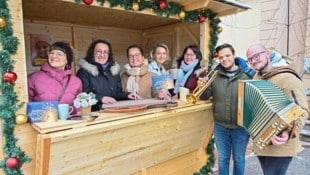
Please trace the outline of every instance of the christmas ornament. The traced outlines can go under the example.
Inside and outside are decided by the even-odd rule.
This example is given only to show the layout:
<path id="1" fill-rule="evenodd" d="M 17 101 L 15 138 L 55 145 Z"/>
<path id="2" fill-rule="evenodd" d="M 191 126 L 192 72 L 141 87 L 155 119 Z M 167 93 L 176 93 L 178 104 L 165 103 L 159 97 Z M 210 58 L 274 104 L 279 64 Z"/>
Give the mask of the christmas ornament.
<path id="1" fill-rule="evenodd" d="M 217 58 L 218 57 L 218 53 L 216 52 L 214 52 L 213 55 L 214 58 Z"/>
<path id="2" fill-rule="evenodd" d="M 6 161 L 6 167 L 11 168 L 9 169 L 14 169 L 18 167 L 19 166 L 19 162 L 18 158 L 14 157 L 9 157 Z"/>
<path id="3" fill-rule="evenodd" d="M 28 119 L 26 115 L 22 114 L 19 114 L 15 116 L 15 123 L 19 125 L 27 123 Z"/>
<path id="4" fill-rule="evenodd" d="M 181 11 L 181 13 L 180 11 L 178 15 L 180 19 L 184 19 L 186 15 L 187 14 L 183 11 Z"/>
<path id="5" fill-rule="evenodd" d="M 15 72 L 9 71 L 5 73 L 3 77 L 5 79 L 3 80 L 10 83 L 14 83 L 17 79 L 17 74 Z"/>
<path id="6" fill-rule="evenodd" d="M 138 3 L 134 2 L 133 4 L 132 2 L 132 8 L 134 11 L 138 11 L 139 9 L 140 8 Z"/>
<path id="7" fill-rule="evenodd" d="M 201 15 L 198 17 L 199 23 L 202 23 L 206 21 L 206 18 L 203 16 Z"/>
<path id="8" fill-rule="evenodd" d="M 221 33 L 223 30 L 224 29 L 220 26 L 218 26 L 216 30 L 217 33 Z"/>
<path id="9" fill-rule="evenodd" d="M 166 8 L 167 4 L 166 0 L 159 0 L 158 3 L 159 10 L 160 9 L 162 10 Z"/>
<path id="10" fill-rule="evenodd" d="M 0 18 L 0 28 L 4 28 L 7 24 L 7 22 L 5 18 L 1 17 Z"/>
<path id="11" fill-rule="evenodd" d="M 93 2 L 93 0 L 83 0 L 84 4 L 89 5 L 91 5 Z"/>

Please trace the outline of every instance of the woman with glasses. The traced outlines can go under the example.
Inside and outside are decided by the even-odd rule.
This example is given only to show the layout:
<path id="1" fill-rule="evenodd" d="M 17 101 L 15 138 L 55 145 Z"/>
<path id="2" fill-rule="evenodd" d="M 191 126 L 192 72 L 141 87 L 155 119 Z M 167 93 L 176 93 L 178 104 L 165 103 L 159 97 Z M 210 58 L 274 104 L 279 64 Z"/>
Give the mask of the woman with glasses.
<path id="1" fill-rule="evenodd" d="M 121 76 L 123 89 L 127 92 L 135 93 L 138 94 L 141 98 L 146 99 L 154 97 L 152 93 L 152 76 L 156 75 L 156 74 L 148 71 L 148 63 L 147 59 L 144 58 L 142 49 L 140 46 L 133 44 L 135 45 L 130 45 L 127 49 L 127 54 L 128 62 L 129 63 L 124 66 L 125 70 L 125 72 L 123 72 Z"/>
<path id="2" fill-rule="evenodd" d="M 108 41 L 99 39 L 92 42 L 88 49 L 86 57 L 83 59 L 79 59 L 78 63 L 80 67 L 76 75 L 82 80 L 83 88 L 83 92 L 93 92 L 96 96 L 98 103 L 92 107 L 92 111 L 96 111 L 101 109 L 102 104 L 112 104 L 119 100 L 134 99 L 139 98 L 136 94 L 132 93 L 124 93 L 121 85 L 120 72 L 120 67 L 118 63 L 114 61 L 112 49 L 111 45 Z"/>
<path id="3" fill-rule="evenodd" d="M 207 74 L 206 69 L 207 71 L 207 66 L 203 65 L 205 63 L 202 59 L 202 55 L 200 50 L 198 46 L 196 45 L 188 45 L 184 50 L 182 55 L 177 61 L 177 68 L 181 70 L 182 71 L 178 73 L 178 77 L 175 83 L 175 87 L 172 95 L 173 99 L 177 99 L 180 87 L 184 87 L 189 89 L 190 93 L 191 92 L 196 88 L 198 79 L 200 77 L 205 77 Z"/>
<path id="4" fill-rule="evenodd" d="M 50 48 L 47 61 L 41 66 L 40 70 L 29 74 L 28 79 L 28 89 L 29 101 L 58 101 L 59 103 L 72 105 L 75 98 L 82 90 L 82 85 L 81 80 L 72 73 L 71 64 L 73 60 L 73 52 L 69 44 L 65 42 L 54 42 Z M 61 92 L 65 89 L 63 93 Z"/>

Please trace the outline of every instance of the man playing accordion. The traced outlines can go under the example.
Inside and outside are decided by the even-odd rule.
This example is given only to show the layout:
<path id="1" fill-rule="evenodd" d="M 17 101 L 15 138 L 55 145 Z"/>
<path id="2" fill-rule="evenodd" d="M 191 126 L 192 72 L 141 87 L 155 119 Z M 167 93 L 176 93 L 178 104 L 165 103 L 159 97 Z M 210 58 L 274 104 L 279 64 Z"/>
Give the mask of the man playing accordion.
<path id="1" fill-rule="evenodd" d="M 309 114 L 309 112 L 307 100 L 301 79 L 298 75 L 293 68 L 293 64 L 273 64 L 274 59 L 279 58 L 279 54 L 272 54 L 266 49 L 264 45 L 256 44 L 249 47 L 246 53 L 249 64 L 258 72 L 254 78 L 255 79 L 260 79 L 267 80 L 273 83 L 282 89 L 287 96 L 294 102 L 304 110 L 304 114 L 299 117 L 293 125 L 294 126 L 281 132 L 277 135 L 272 136 L 270 140 L 271 144 L 266 147 L 266 149 L 260 149 L 254 144 L 254 151 L 257 155 L 261 166 L 264 173 L 264 175 L 285 175 L 289 165 L 292 160 L 293 156 L 295 156 L 303 149 L 299 140 L 299 131 L 302 129 Z"/>

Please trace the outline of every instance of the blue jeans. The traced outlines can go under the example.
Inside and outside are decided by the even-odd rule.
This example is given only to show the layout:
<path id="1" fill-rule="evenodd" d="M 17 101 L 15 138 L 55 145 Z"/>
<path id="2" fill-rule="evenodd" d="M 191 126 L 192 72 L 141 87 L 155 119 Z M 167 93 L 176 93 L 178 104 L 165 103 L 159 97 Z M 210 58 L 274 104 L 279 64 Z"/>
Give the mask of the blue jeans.
<path id="1" fill-rule="evenodd" d="M 232 153 L 233 161 L 233 174 L 236 175 L 242 175 L 244 174 L 245 164 L 245 154 L 249 139 L 249 135 L 247 131 L 243 128 L 239 128 L 233 129 L 226 128 L 216 123 L 215 124 L 214 130 L 215 142 L 219 155 L 218 161 L 219 171 L 219 175 L 229 175 L 229 167 L 231 155 Z"/>
<path id="2" fill-rule="evenodd" d="M 264 175 L 285 175 L 290 163 L 291 162 L 293 157 L 273 157 L 261 156 L 257 156 L 258 158 L 263 171 Z"/>

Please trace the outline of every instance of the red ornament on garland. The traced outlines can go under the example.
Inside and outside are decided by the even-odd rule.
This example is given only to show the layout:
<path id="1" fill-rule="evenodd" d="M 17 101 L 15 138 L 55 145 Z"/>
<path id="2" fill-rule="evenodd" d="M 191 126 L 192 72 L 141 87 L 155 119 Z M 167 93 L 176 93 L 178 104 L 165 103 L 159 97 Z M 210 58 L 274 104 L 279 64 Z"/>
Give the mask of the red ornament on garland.
<path id="1" fill-rule="evenodd" d="M 93 0 L 83 0 L 84 4 L 89 5 L 91 5 L 93 2 Z"/>
<path id="2" fill-rule="evenodd" d="M 202 23 L 206 21 L 206 18 L 204 16 L 200 15 L 198 19 L 200 24 L 201 23 Z"/>
<path id="3" fill-rule="evenodd" d="M 162 10 L 165 9 L 167 5 L 167 1 L 165 0 L 159 0 L 158 3 L 159 10 L 160 9 Z"/>
<path id="4" fill-rule="evenodd" d="M 17 79 L 17 74 L 15 72 L 9 71 L 5 73 L 3 77 L 5 79 L 3 80 L 10 83 L 14 83 Z"/>
<path id="5" fill-rule="evenodd" d="M 9 157 L 6 161 L 6 167 L 11 168 L 9 169 L 14 169 L 18 167 L 19 165 L 19 159 L 15 157 Z"/>
<path id="6" fill-rule="evenodd" d="M 213 57 L 216 58 L 218 57 L 218 53 L 217 52 L 213 52 Z"/>

